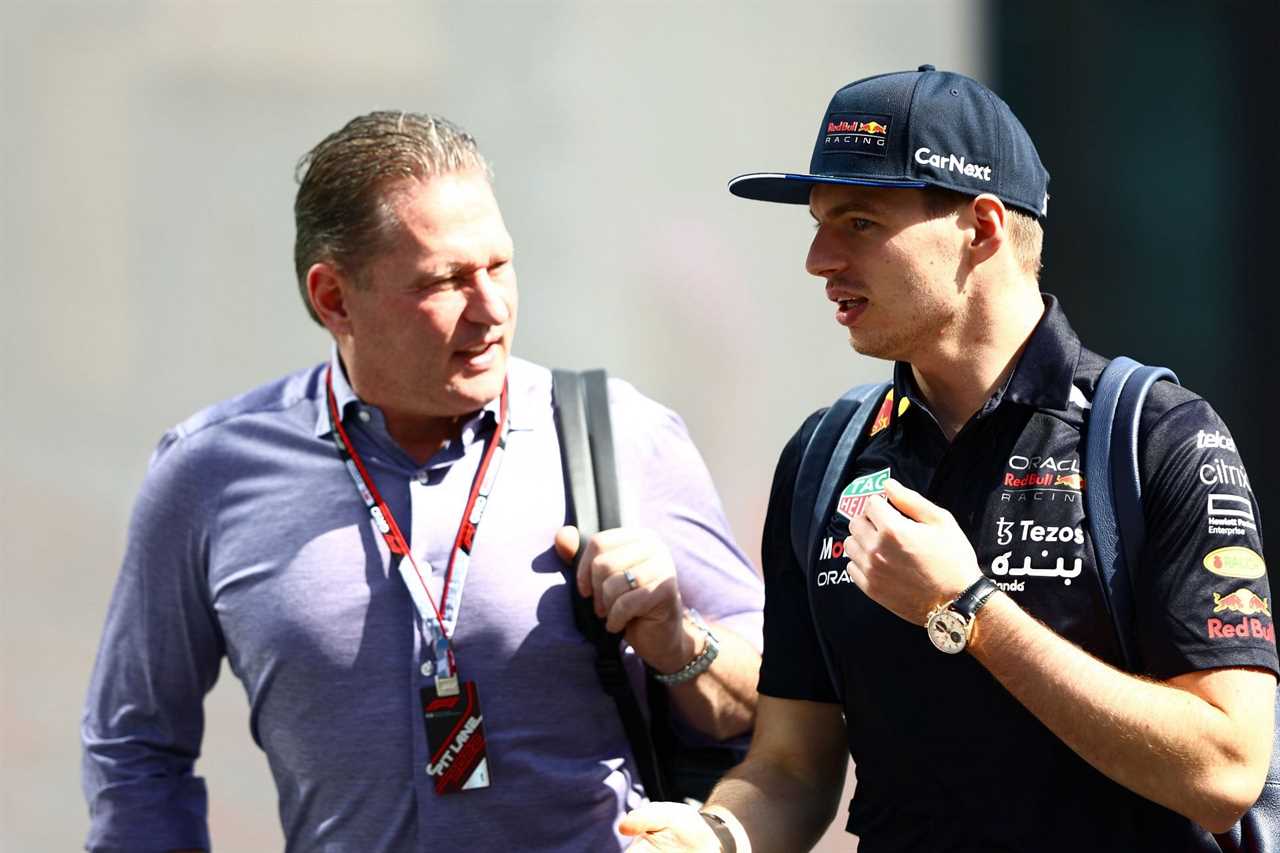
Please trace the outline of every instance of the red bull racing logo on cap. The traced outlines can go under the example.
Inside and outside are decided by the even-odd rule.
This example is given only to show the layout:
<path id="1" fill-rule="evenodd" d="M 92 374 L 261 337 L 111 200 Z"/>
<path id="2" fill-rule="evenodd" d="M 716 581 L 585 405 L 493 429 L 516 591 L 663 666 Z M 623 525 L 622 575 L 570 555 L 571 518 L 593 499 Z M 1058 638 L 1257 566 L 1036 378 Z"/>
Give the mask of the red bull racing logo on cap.
<path id="1" fill-rule="evenodd" d="M 891 117 L 883 114 L 829 113 L 823 127 L 823 153 L 856 153 L 882 157 L 886 156 Z"/>
<path id="2" fill-rule="evenodd" d="M 851 482 L 842 492 L 837 504 L 837 513 L 851 520 L 862 513 L 865 509 L 867 500 L 876 495 L 882 495 L 885 490 L 885 481 L 890 477 L 890 468 L 886 468 L 880 471 L 858 477 Z"/>

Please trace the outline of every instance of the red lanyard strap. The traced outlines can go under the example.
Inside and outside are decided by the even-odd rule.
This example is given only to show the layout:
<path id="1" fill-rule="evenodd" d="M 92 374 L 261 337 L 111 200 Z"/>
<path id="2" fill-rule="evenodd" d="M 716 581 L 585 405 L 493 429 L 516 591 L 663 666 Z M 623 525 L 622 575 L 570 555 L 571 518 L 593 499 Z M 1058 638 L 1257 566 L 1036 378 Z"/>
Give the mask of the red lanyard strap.
<path id="1" fill-rule="evenodd" d="M 437 628 L 446 646 L 449 672 L 455 671 L 450 637 L 455 628 L 473 543 L 496 480 L 506 446 L 508 426 L 508 391 L 505 383 L 501 394 L 497 427 L 486 443 L 484 454 L 473 481 L 448 561 L 439 606 L 435 603 L 428 586 L 390 509 L 382 497 L 342 424 L 332 386 L 332 366 L 326 374 L 326 397 L 333 429 L 331 434 L 336 448 L 368 509 L 375 528 L 381 533 L 391 553 L 402 557 L 399 569 L 423 621 Z"/>

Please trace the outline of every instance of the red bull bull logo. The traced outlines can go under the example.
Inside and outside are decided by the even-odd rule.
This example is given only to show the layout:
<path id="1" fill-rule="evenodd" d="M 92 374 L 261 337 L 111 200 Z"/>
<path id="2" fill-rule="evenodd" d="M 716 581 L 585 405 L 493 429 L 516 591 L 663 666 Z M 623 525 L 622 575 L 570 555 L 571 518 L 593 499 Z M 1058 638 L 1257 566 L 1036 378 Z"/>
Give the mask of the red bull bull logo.
<path id="1" fill-rule="evenodd" d="M 890 423 L 894 393 L 891 388 L 887 394 L 877 415 L 868 437 L 874 436 L 879 432 L 888 427 Z"/>
<path id="2" fill-rule="evenodd" d="M 1084 480 L 1082 476 L 1076 473 L 1065 475 L 1056 475 L 1054 486 L 1059 487 L 1064 486 L 1078 491 L 1083 489 L 1084 485 Z"/>
<path id="3" fill-rule="evenodd" d="M 1242 587 L 1224 596 L 1214 591 L 1214 613 L 1219 613 L 1225 611 L 1235 612 L 1247 616 L 1261 614 L 1271 617 L 1271 612 L 1268 600 L 1261 597 L 1248 588 Z"/>

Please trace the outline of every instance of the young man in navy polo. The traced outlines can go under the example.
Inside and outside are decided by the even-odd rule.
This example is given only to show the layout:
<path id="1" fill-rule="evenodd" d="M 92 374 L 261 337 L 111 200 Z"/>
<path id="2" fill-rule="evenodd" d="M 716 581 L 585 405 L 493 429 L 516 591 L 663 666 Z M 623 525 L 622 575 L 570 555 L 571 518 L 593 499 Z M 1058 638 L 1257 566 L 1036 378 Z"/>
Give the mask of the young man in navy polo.
<path id="1" fill-rule="evenodd" d="M 803 566 L 793 554 L 790 522 L 799 461 L 820 413 L 809 418 L 782 452 L 762 545 L 766 584 L 765 646 L 755 740 L 747 761 L 716 789 L 701 814 L 683 805 L 659 804 L 634 811 L 622 828 L 640 838 L 630 849 L 796 851 L 814 843 L 834 815 L 849 752 L 859 776 L 847 823 L 863 851 L 1184 850 L 1197 831 L 1228 829 L 1260 794 L 1271 748 L 1277 658 L 1256 504 L 1243 462 L 1226 426 L 1202 398 L 1170 382 L 1157 383 L 1141 415 L 1139 450 L 1148 539 L 1135 575 L 1135 643 L 1144 676 L 1126 673 L 1101 588 L 1083 501 L 1082 440 L 1103 358 L 1083 348 L 1055 297 L 1039 292 L 1038 272 L 1048 177 L 1029 136 L 1005 103 L 973 79 L 924 67 L 854 82 L 837 92 L 823 117 L 808 174 L 747 174 L 730 182 L 731 193 L 750 199 L 808 205 L 816 227 L 805 268 L 821 280 L 855 351 L 894 362 L 893 379 L 827 511 L 829 525 Z"/>

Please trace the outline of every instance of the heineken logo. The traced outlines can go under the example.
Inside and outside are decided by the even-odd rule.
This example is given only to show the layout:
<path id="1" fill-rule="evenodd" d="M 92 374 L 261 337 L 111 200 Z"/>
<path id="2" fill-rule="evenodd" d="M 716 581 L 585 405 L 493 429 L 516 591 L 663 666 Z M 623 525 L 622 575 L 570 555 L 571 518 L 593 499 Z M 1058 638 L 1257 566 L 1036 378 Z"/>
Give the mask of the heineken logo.
<path id="1" fill-rule="evenodd" d="M 890 478 L 890 468 L 886 468 L 880 471 L 861 476 L 853 480 L 842 492 L 837 504 L 837 513 L 849 519 L 853 519 L 864 511 L 866 502 L 871 496 L 883 494 L 885 490 L 885 482 Z"/>

